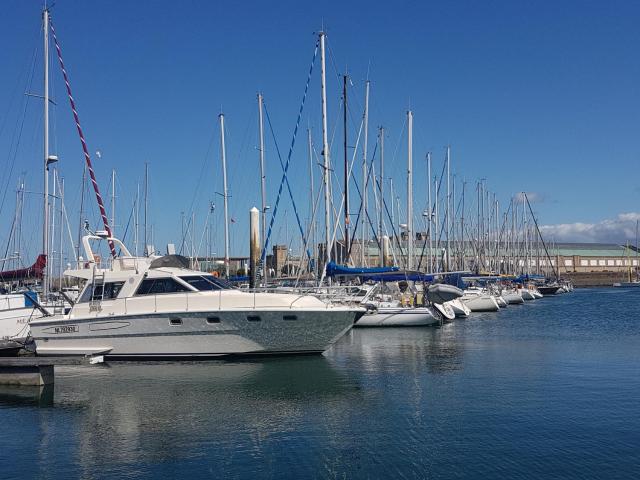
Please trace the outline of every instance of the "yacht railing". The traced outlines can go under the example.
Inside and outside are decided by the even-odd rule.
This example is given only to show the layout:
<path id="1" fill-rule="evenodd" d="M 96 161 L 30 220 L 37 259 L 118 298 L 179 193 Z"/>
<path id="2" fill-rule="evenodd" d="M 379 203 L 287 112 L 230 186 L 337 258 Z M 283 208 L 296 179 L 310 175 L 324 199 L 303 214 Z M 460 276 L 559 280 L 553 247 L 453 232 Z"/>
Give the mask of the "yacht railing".
<path id="1" fill-rule="evenodd" d="M 294 298 L 285 307 L 266 301 L 260 302 L 259 290 L 251 291 L 252 297 L 249 302 L 230 299 L 225 302 L 223 297 L 225 290 L 219 290 L 213 300 L 211 295 L 200 295 L 204 292 L 191 292 L 122 297 L 122 305 L 123 312 L 116 312 L 118 301 L 104 300 L 98 302 L 100 311 L 108 307 L 116 313 L 129 314 L 148 312 L 152 313 L 177 311 L 192 312 L 232 310 L 245 311 L 266 310 L 282 308 L 293 309 L 296 303 L 309 295 L 309 293 L 296 293 Z M 313 295 L 321 299 L 328 310 L 335 302 L 330 294 Z M 285 292 L 290 294 L 293 292 Z"/>

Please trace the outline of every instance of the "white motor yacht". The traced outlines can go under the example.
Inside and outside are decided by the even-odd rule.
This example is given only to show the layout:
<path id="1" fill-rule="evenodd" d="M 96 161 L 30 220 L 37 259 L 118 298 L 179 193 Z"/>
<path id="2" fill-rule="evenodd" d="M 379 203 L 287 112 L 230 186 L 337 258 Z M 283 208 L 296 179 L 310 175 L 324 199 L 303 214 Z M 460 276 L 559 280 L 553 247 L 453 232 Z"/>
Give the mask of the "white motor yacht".
<path id="1" fill-rule="evenodd" d="M 37 352 L 44 355 L 104 355 L 110 358 L 196 357 L 241 354 L 282 354 L 322 352 L 351 328 L 355 320 L 365 312 L 364 308 L 334 305 L 309 295 L 245 292 L 235 289 L 211 274 L 190 269 L 186 258 L 176 255 L 157 257 L 133 257 L 119 239 L 100 233 L 82 238 L 87 261 L 83 268 L 65 271 L 66 276 L 83 279 L 86 283 L 77 301 L 67 314 L 40 318 L 31 322 L 31 333 L 35 341 Z M 103 268 L 97 262 L 89 242 L 102 239 L 111 240 L 122 253 Z"/>

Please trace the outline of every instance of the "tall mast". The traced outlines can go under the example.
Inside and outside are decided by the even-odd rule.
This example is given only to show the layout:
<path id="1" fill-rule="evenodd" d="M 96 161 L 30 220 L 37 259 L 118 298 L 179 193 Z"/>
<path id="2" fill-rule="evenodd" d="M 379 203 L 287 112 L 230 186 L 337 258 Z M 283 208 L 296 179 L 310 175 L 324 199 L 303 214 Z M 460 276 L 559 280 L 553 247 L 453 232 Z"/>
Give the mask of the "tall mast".
<path id="1" fill-rule="evenodd" d="M 476 258 L 477 256 L 476 267 L 476 273 L 479 273 L 481 251 L 480 253 L 481 237 L 481 218 L 480 214 L 481 210 L 481 192 L 480 194 L 481 189 L 480 185 L 482 184 L 478 180 L 477 187 L 477 238 L 476 240 L 477 244 L 476 249 L 477 247 L 477 253 Z"/>
<path id="2" fill-rule="evenodd" d="M 434 266 L 437 272 L 439 271 L 439 267 L 440 249 L 439 251 L 440 243 L 440 224 L 438 199 L 439 186 L 439 182 L 437 176 L 434 176 L 434 191 L 435 195 L 434 200 L 434 211 L 435 209 L 434 218 L 435 247 Z"/>
<path id="3" fill-rule="evenodd" d="M 408 261 L 407 266 L 408 270 L 413 270 L 413 265 L 414 246 L 413 237 L 413 178 L 412 165 L 413 161 L 412 157 L 413 127 L 413 115 L 411 110 L 408 110 L 407 114 L 408 122 L 408 132 L 407 183 L 407 227 L 408 251 Z"/>
<path id="4" fill-rule="evenodd" d="M 317 244 L 316 246 L 317 232 L 317 223 L 314 217 L 314 209 L 315 205 L 314 200 L 314 180 L 313 169 L 314 165 L 311 129 L 307 128 L 308 144 L 309 165 L 310 187 L 310 201 L 309 205 L 310 211 L 309 217 L 310 227 L 310 233 L 312 245 L 312 254 L 315 259 L 317 257 L 316 252 Z M 314 259 L 310 259 L 311 262 Z"/>
<path id="5" fill-rule="evenodd" d="M 350 236 L 349 200 L 349 173 L 348 150 L 347 116 L 348 107 L 347 102 L 347 81 L 348 77 L 345 73 L 343 76 L 343 132 L 344 139 L 343 143 L 344 161 L 344 197 L 345 211 L 344 215 L 345 239 L 345 252 L 348 256 L 344 259 L 346 264 L 349 264 Z"/>
<path id="6" fill-rule="evenodd" d="M 330 247 L 330 233 L 331 229 L 330 204 L 330 186 L 329 182 L 330 162 L 328 138 L 327 119 L 326 84 L 325 61 L 325 33 L 320 31 L 319 35 L 321 59 L 321 92 L 322 114 L 323 160 L 323 177 L 325 202 L 325 262 L 327 263 L 331 260 Z"/>
<path id="7" fill-rule="evenodd" d="M 60 185 L 59 189 L 60 203 L 59 224 L 58 255 L 59 260 L 58 281 L 58 286 L 59 290 L 62 290 L 63 280 L 63 273 L 64 269 L 63 262 L 64 258 L 63 253 L 63 231 L 65 206 L 64 205 L 64 178 L 59 178 Z"/>
<path id="8" fill-rule="evenodd" d="M 429 272 L 434 272 L 433 259 L 433 230 L 432 199 L 431 176 L 431 152 L 427 152 L 427 172 L 428 194 L 428 230 L 427 228 L 429 243 Z"/>
<path id="9" fill-rule="evenodd" d="M 139 181 L 136 186 L 136 195 L 134 205 L 134 220 L 135 224 L 134 229 L 134 240 L 135 256 L 137 257 L 139 253 L 139 206 L 140 188 Z"/>
<path id="10" fill-rule="evenodd" d="M 112 169 L 111 184 L 111 226 L 112 236 L 115 236 L 115 209 L 116 201 L 115 182 L 115 178 L 116 174 L 115 169 Z"/>
<path id="11" fill-rule="evenodd" d="M 143 217 L 144 229 L 144 250 L 146 255 L 153 253 L 148 251 L 148 204 L 148 162 L 145 162 L 144 185 L 144 213 Z"/>
<path id="12" fill-rule="evenodd" d="M 638 279 L 638 220 L 636 220 L 636 282 Z M 558 267 L 559 268 L 560 268 L 559 264 Z"/>
<path id="13" fill-rule="evenodd" d="M 363 156 L 362 171 L 363 175 L 362 192 L 362 210 L 361 219 L 362 225 L 361 238 L 362 242 L 361 255 L 361 265 L 365 266 L 365 248 L 367 236 L 366 234 L 367 230 L 367 188 L 368 170 L 367 166 L 368 140 L 368 116 L 369 94 L 370 83 L 367 79 L 365 89 L 365 101 L 363 117 L 364 138 L 363 145 Z"/>
<path id="14" fill-rule="evenodd" d="M 43 212 L 43 228 L 42 251 L 46 259 L 46 265 L 42 272 L 43 277 L 42 281 L 43 299 L 47 297 L 49 290 L 49 201 L 48 185 L 49 181 L 49 11 L 45 8 L 43 12 L 44 44 L 43 54 L 44 60 L 44 161 Z"/>
<path id="15" fill-rule="evenodd" d="M 459 268 L 462 270 L 466 270 L 466 256 L 465 235 L 464 237 L 465 229 L 464 219 L 465 211 L 465 195 L 466 181 L 463 180 L 462 183 L 461 212 L 460 227 L 460 232 L 461 256 L 461 264 Z"/>
<path id="16" fill-rule="evenodd" d="M 50 207 L 50 240 L 49 251 L 51 254 L 50 262 L 46 262 L 49 269 L 49 280 L 50 288 L 54 275 L 55 253 L 56 217 L 56 206 L 58 195 L 57 187 L 58 183 L 58 177 L 57 168 L 53 166 L 52 176 L 53 178 L 52 199 Z"/>
<path id="17" fill-rule="evenodd" d="M 380 208 L 379 208 L 378 231 L 378 241 L 382 243 L 383 229 L 383 220 L 384 198 L 384 183 L 385 179 L 384 174 L 384 127 L 380 127 L 379 130 L 380 159 L 380 173 L 379 194 L 380 198 L 379 202 Z M 381 251 L 380 260 L 380 266 L 384 266 L 384 259 Z"/>
<path id="18" fill-rule="evenodd" d="M 447 157 L 446 159 L 447 165 L 447 181 L 446 204 L 446 243 L 447 247 L 446 256 L 446 269 L 449 270 L 450 268 L 450 240 L 451 218 L 451 203 L 450 170 L 450 147 L 448 144 L 446 153 Z"/>
<path id="19" fill-rule="evenodd" d="M 221 142 L 221 155 L 223 175 L 223 191 L 224 213 L 224 252 L 225 276 L 229 278 L 229 230 L 228 207 L 227 177 L 226 162 L 225 132 L 224 125 L 224 113 L 219 114 Z"/>
<path id="20" fill-rule="evenodd" d="M 454 173 L 452 176 L 451 189 L 451 223 L 450 221 L 451 239 L 450 241 L 453 254 L 448 258 L 457 264 L 457 250 L 456 227 L 456 211 L 455 200 L 456 196 L 455 194 L 456 176 Z M 452 266 L 448 264 L 448 269 L 451 270 Z M 457 265 L 452 268 L 459 269 Z"/>
<path id="21" fill-rule="evenodd" d="M 393 179 L 391 176 L 390 181 L 390 186 L 391 206 L 391 210 L 390 214 L 391 216 L 392 232 L 393 234 L 396 230 L 395 203 L 395 199 L 393 183 Z"/>
<path id="22" fill-rule="evenodd" d="M 264 129 L 263 114 L 263 97 L 260 92 L 258 95 L 259 121 L 259 132 L 260 140 L 259 138 L 260 145 L 259 149 L 260 157 L 261 193 L 261 236 L 263 243 L 263 250 L 266 244 L 266 212 L 267 208 L 266 203 L 266 184 L 265 161 Z M 266 270 L 262 273 L 266 278 Z"/>

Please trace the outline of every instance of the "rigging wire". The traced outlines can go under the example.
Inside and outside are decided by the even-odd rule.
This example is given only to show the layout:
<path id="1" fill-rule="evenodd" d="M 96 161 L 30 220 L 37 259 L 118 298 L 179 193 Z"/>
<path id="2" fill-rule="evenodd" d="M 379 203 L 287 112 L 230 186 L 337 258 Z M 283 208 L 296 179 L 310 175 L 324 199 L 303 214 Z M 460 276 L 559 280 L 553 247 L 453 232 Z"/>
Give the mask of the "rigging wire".
<path id="1" fill-rule="evenodd" d="M 265 239 L 260 261 L 264 265 L 266 253 L 276 216 L 279 203 L 281 198 L 283 186 L 287 177 L 287 174 L 299 126 L 307 96 L 309 86 L 318 51 L 319 43 L 319 39 L 316 43 L 310 68 L 308 74 L 306 83 L 293 134 L 293 136 L 282 178 L 279 187 L 277 196 L 266 239 Z"/>

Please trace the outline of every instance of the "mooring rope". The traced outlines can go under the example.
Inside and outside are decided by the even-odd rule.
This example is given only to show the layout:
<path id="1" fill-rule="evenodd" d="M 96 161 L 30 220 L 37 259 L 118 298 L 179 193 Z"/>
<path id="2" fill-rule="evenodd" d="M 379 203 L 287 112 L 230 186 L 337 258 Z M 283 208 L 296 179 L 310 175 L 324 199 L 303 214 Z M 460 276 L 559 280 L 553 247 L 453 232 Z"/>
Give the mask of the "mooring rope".
<path id="1" fill-rule="evenodd" d="M 86 163 L 96 197 L 103 223 L 109 237 L 112 235 L 110 226 L 109 225 L 103 200 L 100 192 L 83 132 L 80 124 L 79 117 L 72 94 L 70 84 L 61 53 L 61 49 L 56 36 L 55 29 L 50 16 L 49 21 L 59 62 L 62 72 L 67 92 L 75 122 L 80 139 Z M 116 257 L 116 250 L 113 242 L 110 239 L 108 242 L 111 253 L 114 258 Z"/>

